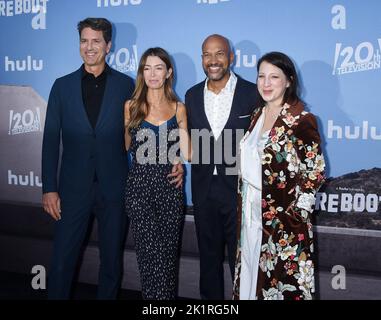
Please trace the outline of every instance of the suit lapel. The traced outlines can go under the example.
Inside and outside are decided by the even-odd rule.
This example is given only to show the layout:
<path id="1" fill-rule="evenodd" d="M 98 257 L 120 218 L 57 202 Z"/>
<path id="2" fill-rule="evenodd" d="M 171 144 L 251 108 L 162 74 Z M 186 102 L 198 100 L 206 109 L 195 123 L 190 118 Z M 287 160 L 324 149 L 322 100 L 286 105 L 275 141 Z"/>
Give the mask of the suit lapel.
<path id="1" fill-rule="evenodd" d="M 211 132 L 211 127 L 206 115 L 205 108 L 204 97 L 204 93 L 205 81 L 207 81 L 206 79 L 199 87 L 196 96 L 196 100 L 195 104 L 199 109 L 197 110 L 200 117 L 200 119 L 202 122 L 202 127 L 206 128 L 207 129 Z"/>
<path id="2" fill-rule="evenodd" d="M 242 95 L 240 91 L 241 87 L 241 81 L 240 77 L 236 75 L 237 79 L 236 85 L 233 96 L 231 108 L 229 116 L 224 128 L 229 128 L 234 120 L 238 118 L 239 114 L 240 99 Z"/>
<path id="3" fill-rule="evenodd" d="M 304 109 L 303 104 L 299 102 L 298 104 L 291 106 L 286 103 L 282 108 L 282 109 L 271 130 L 278 127 L 285 127 L 285 129 L 290 128 L 297 123 L 297 122 L 300 118 L 300 114 Z M 257 111 L 253 114 L 250 126 L 248 131 L 251 132 L 255 126 L 258 120 L 262 113 L 264 107 L 262 107 L 257 109 Z"/>
<path id="4" fill-rule="evenodd" d="M 283 125 L 284 126 L 285 125 L 290 128 L 296 124 L 299 121 L 301 112 L 304 110 L 303 103 L 299 102 L 295 105 L 290 105 L 286 103 L 283 107 L 283 108 L 277 120 L 279 126 Z"/>

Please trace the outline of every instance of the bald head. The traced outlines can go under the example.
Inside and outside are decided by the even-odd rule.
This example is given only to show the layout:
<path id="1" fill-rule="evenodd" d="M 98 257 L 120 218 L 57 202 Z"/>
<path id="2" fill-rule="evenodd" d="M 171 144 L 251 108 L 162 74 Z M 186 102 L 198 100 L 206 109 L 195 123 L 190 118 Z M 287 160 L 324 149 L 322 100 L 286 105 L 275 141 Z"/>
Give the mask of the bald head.
<path id="1" fill-rule="evenodd" d="M 218 34 L 214 34 L 207 37 L 204 41 L 202 45 L 202 63 L 204 71 L 208 78 L 209 79 L 208 84 L 213 84 L 217 87 L 224 87 L 230 76 L 230 67 L 234 59 L 234 55 L 230 47 L 228 39 Z"/>
<path id="2" fill-rule="evenodd" d="M 211 35 L 210 35 L 203 41 L 202 46 L 202 52 L 209 43 L 214 42 L 218 43 L 220 47 L 224 49 L 227 53 L 230 53 L 231 51 L 229 40 L 225 37 L 221 35 L 217 34 L 213 34 Z"/>

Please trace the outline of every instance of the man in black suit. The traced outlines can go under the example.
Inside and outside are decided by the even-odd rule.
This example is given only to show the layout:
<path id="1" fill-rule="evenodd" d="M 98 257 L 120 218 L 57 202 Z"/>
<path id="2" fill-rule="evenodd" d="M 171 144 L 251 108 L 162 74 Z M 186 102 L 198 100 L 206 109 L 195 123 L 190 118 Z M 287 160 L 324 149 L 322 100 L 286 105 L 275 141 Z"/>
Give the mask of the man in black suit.
<path id="1" fill-rule="evenodd" d="M 250 122 L 250 117 L 255 107 L 257 98 L 257 90 L 256 85 L 241 78 L 230 70 L 234 55 L 227 39 L 220 35 L 215 34 L 207 37 L 202 44 L 202 63 L 207 79 L 189 89 L 186 94 L 185 101 L 188 119 L 188 127 L 191 131 L 194 156 L 192 160 L 192 196 L 200 259 L 200 294 L 202 299 L 224 299 L 224 274 L 223 263 L 225 256 L 225 244 L 227 247 L 229 264 L 231 273 L 233 278 L 236 251 L 237 227 L 237 172 L 232 174 L 232 168 L 236 168 L 236 149 L 238 145 L 236 140 L 248 129 Z M 201 146 L 198 137 L 197 130 L 210 133 L 207 137 L 203 136 Z"/>

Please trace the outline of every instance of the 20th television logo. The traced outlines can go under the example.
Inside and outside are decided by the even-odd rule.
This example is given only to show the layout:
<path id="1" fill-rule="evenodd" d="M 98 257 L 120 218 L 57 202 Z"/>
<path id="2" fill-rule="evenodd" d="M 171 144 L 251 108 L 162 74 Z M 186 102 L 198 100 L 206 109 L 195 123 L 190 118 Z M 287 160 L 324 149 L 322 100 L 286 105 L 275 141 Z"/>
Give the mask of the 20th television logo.
<path id="1" fill-rule="evenodd" d="M 35 109 L 27 109 L 22 112 L 17 112 L 13 110 L 10 110 L 9 119 L 9 126 L 8 135 L 14 135 L 21 134 L 33 132 L 38 132 L 42 131 L 41 119 L 41 115 L 40 108 L 36 107 Z"/>
<path id="2" fill-rule="evenodd" d="M 377 39 L 377 43 L 374 43 L 367 41 L 362 42 L 354 46 L 346 46 L 341 43 L 336 44 L 334 61 L 334 65 L 332 75 L 340 75 L 350 73 L 373 70 L 381 68 L 381 39 Z"/>

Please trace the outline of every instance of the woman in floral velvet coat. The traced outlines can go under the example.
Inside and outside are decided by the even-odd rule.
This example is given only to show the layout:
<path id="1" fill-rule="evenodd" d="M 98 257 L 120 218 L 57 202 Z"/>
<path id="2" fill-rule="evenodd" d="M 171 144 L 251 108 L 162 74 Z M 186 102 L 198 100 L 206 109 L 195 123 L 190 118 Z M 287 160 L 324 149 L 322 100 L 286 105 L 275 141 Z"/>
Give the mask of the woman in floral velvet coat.
<path id="1" fill-rule="evenodd" d="M 287 55 L 277 52 L 271 52 L 262 57 L 257 64 L 258 74 L 257 85 L 261 98 L 261 105 L 253 115 L 250 127 L 240 144 L 241 162 L 238 196 L 238 243 L 233 292 L 233 299 L 291 299 L 295 300 L 312 299 L 315 290 L 314 283 L 313 235 L 311 222 L 316 192 L 324 181 L 324 160 L 321 149 L 316 119 L 314 115 L 304 110 L 304 106 L 298 96 L 298 80 L 294 65 Z"/>

